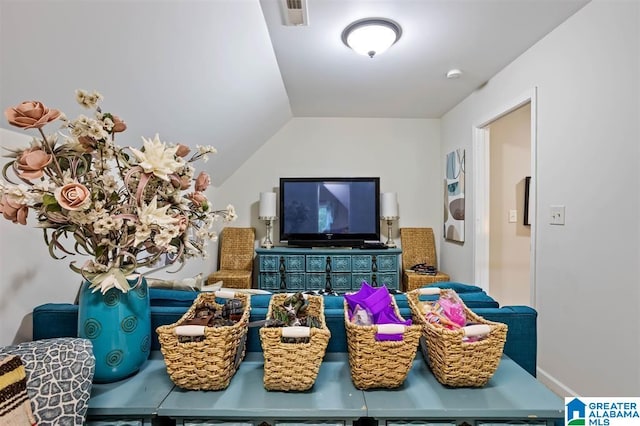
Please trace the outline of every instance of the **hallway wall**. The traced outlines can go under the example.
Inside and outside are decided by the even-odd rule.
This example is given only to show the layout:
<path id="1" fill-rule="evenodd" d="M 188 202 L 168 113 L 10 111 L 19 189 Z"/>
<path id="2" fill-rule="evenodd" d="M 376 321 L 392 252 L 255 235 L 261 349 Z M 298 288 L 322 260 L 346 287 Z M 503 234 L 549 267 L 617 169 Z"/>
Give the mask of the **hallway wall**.
<path id="1" fill-rule="evenodd" d="M 472 135 L 473 128 L 525 93 L 537 87 L 537 194 L 536 231 L 537 255 L 535 267 L 538 319 L 538 356 L 539 378 L 562 394 L 589 396 L 624 396 L 640 394 L 640 322 L 637 315 L 640 302 L 640 190 L 640 119 L 640 2 L 594 0 L 509 65 L 482 87 L 442 117 L 443 152 L 463 146 L 469 154 L 468 205 L 474 206 Z M 463 246 L 442 242 L 442 269 L 455 272 L 462 281 L 473 280 L 474 216 L 471 207 L 467 221 L 469 239 Z M 566 205 L 566 226 L 549 225 L 550 205 Z M 604 310 L 616 324 L 590 314 Z M 614 295 L 615 305 L 608 304 L 607 295 Z M 595 368 L 605 361 L 607 368 Z"/>

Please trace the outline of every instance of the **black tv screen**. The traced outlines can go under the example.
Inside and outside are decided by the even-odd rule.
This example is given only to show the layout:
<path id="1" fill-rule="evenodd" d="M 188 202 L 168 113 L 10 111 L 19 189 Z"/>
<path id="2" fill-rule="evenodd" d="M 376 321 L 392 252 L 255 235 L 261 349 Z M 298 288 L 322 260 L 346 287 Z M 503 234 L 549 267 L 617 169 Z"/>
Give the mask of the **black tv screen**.
<path id="1" fill-rule="evenodd" d="M 279 221 L 280 239 L 282 243 L 286 242 L 290 245 L 309 246 L 359 246 L 365 241 L 379 240 L 380 234 L 379 201 L 379 177 L 352 177 L 350 178 L 280 178 L 280 216 Z"/>

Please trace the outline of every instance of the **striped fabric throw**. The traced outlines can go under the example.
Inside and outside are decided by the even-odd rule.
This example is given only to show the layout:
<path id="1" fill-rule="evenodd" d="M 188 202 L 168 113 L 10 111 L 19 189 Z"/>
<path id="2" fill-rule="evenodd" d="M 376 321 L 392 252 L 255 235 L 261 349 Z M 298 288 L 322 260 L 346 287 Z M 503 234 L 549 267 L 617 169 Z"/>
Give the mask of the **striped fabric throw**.
<path id="1" fill-rule="evenodd" d="M 19 357 L 15 355 L 11 355 L 0 359 L 0 425 L 14 426 L 37 425 L 32 412 L 30 400 L 27 393 L 26 384 L 26 376 L 25 369 Z"/>

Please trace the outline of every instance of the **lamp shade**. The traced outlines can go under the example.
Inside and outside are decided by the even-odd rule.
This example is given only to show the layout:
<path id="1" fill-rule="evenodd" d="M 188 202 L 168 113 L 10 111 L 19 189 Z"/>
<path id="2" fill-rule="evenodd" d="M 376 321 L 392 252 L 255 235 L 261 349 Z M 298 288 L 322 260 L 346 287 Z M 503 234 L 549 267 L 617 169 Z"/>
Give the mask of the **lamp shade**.
<path id="1" fill-rule="evenodd" d="M 385 51 L 399 39 L 401 34 L 400 27 L 394 22 L 384 19 L 377 19 L 369 18 L 354 22 L 343 31 L 342 38 L 343 42 L 357 53 L 368 56 L 372 58 L 376 55 Z"/>
<path id="2" fill-rule="evenodd" d="M 259 217 L 276 217 L 276 193 L 272 192 L 261 192 L 260 195 L 259 213 Z"/>
<path id="3" fill-rule="evenodd" d="M 386 192 L 381 194 L 381 218 L 398 218 L 398 210 L 397 193 Z"/>

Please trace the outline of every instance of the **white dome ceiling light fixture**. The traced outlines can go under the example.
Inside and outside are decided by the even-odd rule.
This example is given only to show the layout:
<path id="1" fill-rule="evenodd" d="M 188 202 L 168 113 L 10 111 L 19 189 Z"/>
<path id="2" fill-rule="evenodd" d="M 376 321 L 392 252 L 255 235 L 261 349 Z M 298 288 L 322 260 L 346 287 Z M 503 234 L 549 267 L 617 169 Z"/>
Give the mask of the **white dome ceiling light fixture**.
<path id="1" fill-rule="evenodd" d="M 402 32 L 401 27 L 396 23 L 390 20 L 382 18 L 366 18 L 354 22 L 345 28 L 342 34 L 342 42 L 359 54 L 365 55 L 371 58 L 384 52 L 400 39 Z"/>

